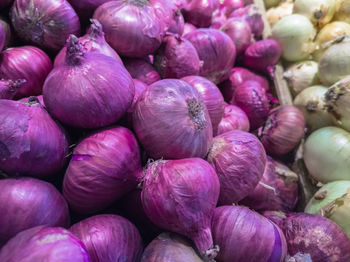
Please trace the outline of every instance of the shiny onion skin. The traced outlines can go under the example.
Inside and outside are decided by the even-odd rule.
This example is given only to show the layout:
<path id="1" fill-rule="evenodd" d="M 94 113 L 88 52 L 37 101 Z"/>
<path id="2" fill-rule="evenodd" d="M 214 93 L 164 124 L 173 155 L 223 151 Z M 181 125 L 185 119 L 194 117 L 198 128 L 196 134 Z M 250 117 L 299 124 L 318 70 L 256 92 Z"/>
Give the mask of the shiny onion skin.
<path id="1" fill-rule="evenodd" d="M 166 79 L 157 82 L 149 86 L 142 94 L 139 98 L 135 106 L 133 114 L 133 127 L 138 138 L 143 147 L 150 156 L 157 159 L 161 158 L 170 159 L 178 159 L 194 157 L 205 157 L 208 151 L 212 141 L 212 125 L 208 111 L 200 94 L 197 90 L 187 83 L 181 80 L 171 79 Z"/>
<path id="2" fill-rule="evenodd" d="M 186 76 L 193 75 L 198 75 L 200 70 L 201 63 L 196 50 L 192 43 L 179 35 L 167 35 L 164 39 L 162 44 L 155 54 L 154 59 L 154 64 L 157 70 L 162 78 L 174 78 L 179 79 Z"/>
<path id="3" fill-rule="evenodd" d="M 220 9 L 216 9 L 213 13 L 210 28 L 219 29 L 224 25 L 227 20 L 227 18 L 224 12 L 224 10 Z"/>
<path id="4" fill-rule="evenodd" d="M 124 62 L 125 67 L 133 78 L 141 81 L 149 85 L 153 84 L 153 83 L 158 81 L 162 79 L 161 78 L 159 74 L 155 69 L 152 64 L 145 60 L 141 59 L 125 59 Z"/>
<path id="5" fill-rule="evenodd" d="M 96 128 L 106 126 L 116 122 L 124 115 L 131 104 L 135 93 L 134 85 L 131 76 L 124 67 L 119 62 L 112 58 L 101 54 L 86 52 L 75 36 L 71 35 L 67 42 L 67 50 L 65 62 L 62 66 L 55 67 L 50 73 L 46 79 L 44 84 L 43 93 L 45 105 L 51 115 L 67 125 L 83 128 Z"/>
<path id="6" fill-rule="evenodd" d="M 289 255 L 293 256 L 298 253 L 305 253 L 310 255 L 313 262 L 326 262 L 324 261 L 341 262 L 350 261 L 350 240 L 340 227 L 329 219 L 316 215 L 301 213 L 289 213 L 285 214 L 281 213 L 280 215 L 268 214 L 267 217 L 273 221 L 277 220 L 276 222 L 281 225 L 281 228 L 286 237 Z"/>
<path id="7" fill-rule="evenodd" d="M 60 50 L 65 44 L 66 40 L 70 34 L 79 35 L 80 33 L 80 23 L 77 15 L 72 7 L 67 0 L 15 0 L 11 10 L 11 14 L 10 14 L 13 27 L 21 38 L 38 46 L 53 50 Z"/>
<path id="8" fill-rule="evenodd" d="M 221 31 L 216 29 L 212 29 L 202 28 L 189 33 L 184 36 L 187 39 L 193 44 L 197 51 L 199 57 L 203 64 L 200 70 L 200 75 L 205 77 L 216 84 L 217 84 L 225 80 L 229 77 L 229 71 L 233 66 L 236 56 L 236 49 L 234 44 L 228 35 Z"/>
<path id="9" fill-rule="evenodd" d="M 50 116 L 44 108 L 39 103 L 35 97 L 27 103 L 9 100 L 0 99 L 0 170 L 11 175 L 28 175 L 42 178 L 56 173 L 65 165 L 68 152 L 68 143 L 64 132 Z"/>
<path id="10" fill-rule="evenodd" d="M 93 52 L 106 55 L 113 58 L 122 64 L 123 62 L 119 56 L 114 50 L 106 41 L 104 37 L 104 34 L 102 26 L 96 19 L 90 19 L 91 24 L 86 34 L 79 38 L 79 44 L 80 42 L 87 52 Z M 66 47 L 64 47 L 58 54 L 55 59 L 54 66 L 57 66 L 61 64 L 64 64 L 66 55 Z"/>
<path id="11" fill-rule="evenodd" d="M 268 118 L 265 124 L 260 131 L 260 137 L 261 141 L 264 146 L 267 153 L 273 155 L 282 155 L 287 153 L 294 149 L 300 142 L 304 135 L 305 131 L 305 122 L 303 114 L 300 110 L 293 106 L 280 106 L 270 111 Z"/>
<path id="12" fill-rule="evenodd" d="M 189 33 L 196 30 L 197 28 L 193 25 L 189 23 L 185 23 L 184 26 L 184 30 L 182 35 L 184 36 L 185 35 L 188 33 Z"/>
<path id="13" fill-rule="evenodd" d="M 219 6 L 219 0 L 190 0 L 186 5 L 183 10 L 184 15 L 186 22 L 188 22 L 198 27 L 209 27 L 211 23 L 212 14 Z"/>
<path id="14" fill-rule="evenodd" d="M 193 247 L 191 243 L 184 237 L 180 235 L 174 233 L 170 233 L 166 232 L 161 234 L 150 243 L 145 249 L 140 262 L 160 262 L 158 261 L 167 262 L 203 262 L 202 258 L 198 255 L 196 251 Z"/>
<path id="15" fill-rule="evenodd" d="M 56 188 L 52 184 L 33 178 L 9 178 L 0 180 L 0 207 L 1 205 L 0 221 L 1 225 L 0 230 L 0 248 L 11 238 L 21 231 L 40 225 L 55 226 L 68 227 L 70 222 L 68 206 L 66 201 Z"/>
<path id="16" fill-rule="evenodd" d="M 224 114 L 225 105 L 224 103 L 224 99 L 220 91 L 216 85 L 210 81 L 203 77 L 199 76 L 188 76 L 180 79 L 188 83 L 196 89 L 200 93 L 207 108 L 211 121 L 213 129 L 213 134 L 216 135 L 217 133 L 218 126 Z"/>
<path id="17" fill-rule="evenodd" d="M 69 231 L 60 227 L 53 227 L 37 226 L 21 232 L 7 242 L 7 243 L 0 251 L 0 261 L 5 262 L 32 262 L 36 261 L 61 262 L 92 262 L 83 243 Z"/>
<path id="18" fill-rule="evenodd" d="M 260 83 L 252 80 L 248 80 L 239 85 L 233 95 L 232 99 L 229 103 L 239 107 L 246 113 L 248 117 L 250 122 L 250 126 L 251 130 L 255 130 L 260 127 L 264 124 L 268 116 L 270 110 L 270 106 L 268 98 L 266 92 Z"/>
<path id="19" fill-rule="evenodd" d="M 239 261 L 270 262 L 283 262 L 287 252 L 287 247 L 286 240 L 280 228 L 266 218 L 245 207 L 237 206 L 223 206 L 215 209 L 214 215 L 212 221 L 212 229 L 214 241 L 220 246 L 220 251 L 218 254 L 216 261 L 220 262 Z"/>
<path id="20" fill-rule="evenodd" d="M 262 178 L 259 183 L 249 195 L 239 203 L 243 205 L 251 208 L 257 211 L 274 210 L 288 212 L 293 210 L 298 200 L 298 175 L 293 172 L 285 165 L 269 157 L 267 157 L 266 167 Z"/>
<path id="21" fill-rule="evenodd" d="M 43 51 L 38 48 L 31 46 L 23 46 L 21 47 L 16 47 L 7 49 L 0 53 L 0 78 L 9 79 L 24 79 L 27 81 L 21 87 L 16 94 L 16 98 L 20 98 L 28 96 L 36 95 L 40 95 L 42 93 L 42 89 L 45 79 L 50 72 L 52 68 L 52 64 L 50 59 Z"/>
<path id="22" fill-rule="evenodd" d="M 84 243 L 89 254 L 92 262 L 113 262 L 117 261 L 130 262 L 139 262 L 142 254 L 142 239 L 136 227 L 126 219 L 120 216 L 103 214 L 90 217 L 79 222 L 73 225 L 69 230 Z"/>
<path id="23" fill-rule="evenodd" d="M 142 193 L 142 203 L 146 213 L 153 223 L 162 228 L 185 236 L 191 239 L 203 256 L 213 259 L 217 253 L 217 247 L 214 247 L 212 237 L 210 226 L 212 216 L 219 197 L 220 186 L 218 178 L 213 168 L 204 160 L 197 158 L 188 158 L 179 160 L 159 160 L 149 165 L 145 175 Z"/>
<path id="24" fill-rule="evenodd" d="M 27 81 L 23 79 L 14 81 L 12 80 L 8 80 L 0 79 L 0 99 L 13 99 L 15 95 L 23 84 Z"/>
<path id="25" fill-rule="evenodd" d="M 136 139 L 131 131 L 123 127 L 114 127 L 99 131 L 82 140 L 74 149 L 72 158 L 66 171 L 63 183 L 63 194 L 72 209 L 78 213 L 83 214 L 91 214 L 102 210 L 107 207 L 137 186 L 142 175 L 142 170 L 140 160 L 140 151 Z"/>
<path id="26" fill-rule="evenodd" d="M 225 10 L 225 15 L 228 16 L 235 10 L 240 8 L 244 7 L 244 0 L 221 0 L 220 3 L 220 8 Z"/>
<path id="27" fill-rule="evenodd" d="M 239 201 L 251 193 L 258 184 L 263 175 L 266 162 L 266 154 L 262 144 L 260 142 L 255 136 L 247 132 L 238 130 L 235 130 L 216 136 L 213 140 L 211 148 L 208 154 L 207 160 L 214 168 L 220 180 L 220 190 L 219 205 L 230 205 Z"/>
<path id="28" fill-rule="evenodd" d="M 155 8 L 151 5 L 151 1 L 137 0 L 119 0 L 117 1 L 110 1 L 98 7 L 94 13 L 93 18 L 98 20 L 102 24 L 106 40 L 120 55 L 128 57 L 142 57 L 152 53 L 160 46 L 164 32 L 166 28 L 163 21 L 158 18 Z"/>
<path id="29" fill-rule="evenodd" d="M 239 130 L 248 132 L 250 129 L 249 119 L 243 110 L 236 106 L 232 105 L 225 104 L 224 113 L 224 114 L 218 126 L 218 130 L 217 134 L 219 135 L 233 130 Z"/>

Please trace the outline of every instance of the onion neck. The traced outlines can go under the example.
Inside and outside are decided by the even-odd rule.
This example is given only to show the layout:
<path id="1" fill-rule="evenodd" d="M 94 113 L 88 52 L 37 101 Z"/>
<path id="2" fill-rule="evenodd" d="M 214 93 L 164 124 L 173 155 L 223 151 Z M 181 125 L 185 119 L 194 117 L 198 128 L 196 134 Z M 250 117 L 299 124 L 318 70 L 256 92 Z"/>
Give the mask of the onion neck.
<path id="1" fill-rule="evenodd" d="M 192 239 L 200 253 L 203 257 L 205 261 L 214 261 L 213 259 L 216 257 L 219 251 L 219 246 L 214 246 L 211 232 L 210 228 L 204 228 L 206 229 L 200 231 L 196 234 L 191 236 Z"/>
<path id="2" fill-rule="evenodd" d="M 67 47 L 66 56 L 65 60 L 67 65 L 73 66 L 77 66 L 82 64 L 82 60 L 83 60 L 85 55 L 85 51 L 83 47 L 79 42 L 78 38 L 74 35 L 70 35 L 67 41 Z"/>
<path id="3" fill-rule="evenodd" d="M 200 130 L 204 129 L 206 125 L 206 121 L 204 116 L 203 107 L 201 103 L 197 99 L 193 98 L 186 100 L 188 106 L 188 110 L 189 116 L 192 121 L 198 130 Z"/>
<path id="4" fill-rule="evenodd" d="M 104 32 L 103 31 L 102 26 L 98 20 L 94 19 L 90 19 L 91 25 L 88 31 L 90 38 L 95 39 L 99 38 L 104 36 Z"/>

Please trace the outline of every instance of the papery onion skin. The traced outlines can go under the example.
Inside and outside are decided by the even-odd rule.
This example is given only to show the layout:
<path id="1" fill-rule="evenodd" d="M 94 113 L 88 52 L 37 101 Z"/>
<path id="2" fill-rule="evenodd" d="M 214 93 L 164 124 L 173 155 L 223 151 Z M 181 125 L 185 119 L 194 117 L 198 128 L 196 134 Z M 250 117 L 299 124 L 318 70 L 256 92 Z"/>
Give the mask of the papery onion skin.
<path id="1" fill-rule="evenodd" d="M 324 127 L 313 132 L 308 138 L 305 143 L 304 154 L 304 161 L 310 174 L 314 179 L 323 183 L 326 183 L 338 180 L 350 180 L 350 163 L 348 160 L 350 157 L 350 134 L 341 128 L 333 127 Z"/>
<path id="2" fill-rule="evenodd" d="M 223 32 L 216 29 L 208 29 L 204 28 L 202 29 L 198 29 L 183 36 L 192 43 L 196 49 L 200 60 L 204 62 L 200 70 L 200 75 L 205 77 L 216 84 L 217 84 L 227 79 L 229 75 L 229 71 L 233 66 L 236 56 L 236 49 L 234 44 L 228 35 Z"/>
<path id="3" fill-rule="evenodd" d="M 9 79 L 24 79 L 27 81 L 20 88 L 16 94 L 16 98 L 20 98 L 33 95 L 38 95 L 42 93 L 42 89 L 45 79 L 50 72 L 52 68 L 52 64 L 50 59 L 43 51 L 38 48 L 31 46 L 24 46 L 20 47 L 10 48 L 3 51 L 0 55 L 0 78 Z"/>
<path id="4" fill-rule="evenodd" d="M 250 129 L 249 119 L 243 110 L 236 106 L 232 105 L 225 104 L 224 114 L 218 126 L 218 130 L 217 134 L 219 135 L 233 130 L 239 130 L 248 132 Z"/>
<path id="5" fill-rule="evenodd" d="M 186 35 L 186 34 L 196 30 L 197 28 L 193 25 L 189 23 L 185 23 L 184 26 L 183 34 L 182 34 L 183 36 Z"/>
<path id="6" fill-rule="evenodd" d="M 7 242 L 7 243 L 0 251 L 0 260 L 3 262 L 26 262 L 39 261 L 62 262 L 91 262 L 90 258 L 84 244 L 76 237 L 72 233 L 65 229 L 60 227 L 53 227 L 37 226 L 39 227 L 34 227 L 21 232 Z"/>
<path id="7" fill-rule="evenodd" d="M 119 1 L 110 1 L 98 7 L 94 13 L 93 18 L 98 20 L 102 24 L 106 40 L 120 55 L 130 57 L 142 57 L 152 53 L 161 45 L 163 31 L 165 27 L 163 23 L 157 16 L 155 8 L 151 6 L 151 2 L 138 0 L 138 1 L 131 0 L 123 1 L 117 0 Z"/>
<path id="8" fill-rule="evenodd" d="M 177 10 L 174 14 L 173 19 L 171 22 L 169 27 L 168 32 L 177 34 L 181 36 L 183 34 L 184 30 L 184 26 L 185 22 L 184 23 L 184 18 L 180 10 Z"/>
<path id="9" fill-rule="evenodd" d="M 294 2 L 292 1 L 287 1 L 281 3 L 276 7 L 269 8 L 266 12 L 268 22 L 269 22 L 272 27 L 275 24 L 284 17 L 291 15 L 292 15 L 293 11 Z"/>
<path id="10" fill-rule="evenodd" d="M 217 262 L 236 261 L 257 261 L 266 262 L 270 261 L 279 262 L 283 262 L 287 252 L 286 240 L 281 230 L 273 223 L 259 214 L 252 211 L 245 207 L 237 206 L 223 206 L 215 209 L 214 216 L 212 222 L 212 228 L 214 241 L 221 247 L 217 257 Z"/>
<path id="11" fill-rule="evenodd" d="M 73 225 L 69 230 L 84 243 L 89 254 L 92 262 L 100 262 L 98 261 L 109 262 L 121 261 L 130 262 L 139 261 L 142 254 L 142 239 L 136 227 L 129 221 L 121 216 L 103 214 L 90 217 L 79 222 Z"/>
<path id="12" fill-rule="evenodd" d="M 56 188 L 52 185 L 46 182 L 32 178 L 8 178 L 0 180 L 0 203 L 2 211 L 0 215 L 0 221 L 1 225 L 0 232 L 0 247 L 4 245 L 7 241 L 21 231 L 40 225 L 55 226 L 68 227 L 70 222 L 68 206 L 66 201 Z M 20 210 L 21 216 L 18 216 L 18 210 Z"/>
<path id="13" fill-rule="evenodd" d="M 133 79 L 134 84 L 135 88 L 135 93 L 132 104 L 127 111 L 126 115 L 127 127 L 133 128 L 132 127 L 132 116 L 136 103 L 138 100 L 138 99 L 143 92 L 143 91 L 147 89 L 148 86 L 143 82 L 139 80 L 135 79 Z"/>
<path id="14" fill-rule="evenodd" d="M 220 3 L 220 8 L 225 10 L 225 12 L 226 16 L 230 15 L 233 11 L 239 8 L 245 7 L 244 6 L 244 0 L 221 0 Z"/>
<path id="15" fill-rule="evenodd" d="M 141 59 L 125 59 L 124 62 L 125 67 L 133 78 L 141 81 L 149 85 L 160 80 L 161 80 L 161 78 L 159 74 L 155 69 L 152 64 L 151 65 L 148 61 Z"/>
<path id="16" fill-rule="evenodd" d="M 123 65 L 114 59 L 105 55 L 87 52 L 83 49 L 77 38 L 71 35 L 67 42 L 67 51 L 65 64 L 54 68 L 47 77 L 44 84 L 43 93 L 45 105 L 50 114 L 62 122 L 71 126 L 83 128 L 96 128 L 106 126 L 119 120 L 126 112 L 132 102 L 135 91 L 133 82 L 131 77 Z"/>
<path id="17" fill-rule="evenodd" d="M 262 177 L 264 172 L 266 161 L 266 154 L 262 144 L 255 136 L 247 132 L 238 130 L 234 130 L 217 136 L 213 139 L 213 143 L 208 155 L 207 160 L 214 168 L 219 178 L 221 188 L 220 190 L 219 205 L 229 205 L 233 203 L 236 203 L 241 200 L 254 190 Z"/>
<path id="18" fill-rule="evenodd" d="M 149 244 L 144 251 L 142 257 L 141 262 L 156 262 L 160 261 L 165 262 L 203 262 L 202 258 L 200 257 L 187 239 L 180 235 L 173 233 L 162 233 Z"/>
<path id="19" fill-rule="evenodd" d="M 210 28 L 216 29 L 220 29 L 225 23 L 227 20 L 227 18 L 223 9 L 216 9 L 213 13 Z"/>
<path id="20" fill-rule="evenodd" d="M 11 10 L 11 22 L 19 36 L 25 40 L 45 48 L 53 50 L 60 50 L 64 45 L 66 40 L 70 34 L 79 35 L 80 31 L 80 23 L 77 15 L 72 7 L 67 0 L 47 0 L 43 1 L 39 0 L 15 0 Z"/>
<path id="21" fill-rule="evenodd" d="M 188 158 L 179 160 L 160 160 L 149 165 L 145 175 L 142 193 L 142 203 L 146 213 L 153 223 L 164 229 L 181 234 L 193 240 L 200 253 L 210 258 L 214 258 L 217 251 L 215 247 L 214 249 L 210 226 L 212 216 L 219 197 L 220 186 L 218 178 L 213 168 L 204 160 L 197 158 Z"/>
<path id="22" fill-rule="evenodd" d="M 181 80 L 171 79 L 166 79 L 157 82 L 149 86 L 142 94 L 136 103 L 133 115 L 133 126 L 136 134 L 140 142 L 144 148 L 152 158 L 178 159 L 194 157 L 204 157 L 207 153 L 211 144 L 212 138 L 212 125 L 208 111 L 199 92 L 189 84 Z"/>
<path id="23" fill-rule="evenodd" d="M 216 85 L 210 81 L 205 78 L 198 76 L 188 76 L 180 79 L 188 83 L 196 89 L 202 95 L 203 101 L 207 108 L 211 121 L 213 129 L 213 134 L 216 135 L 219 124 L 224 114 L 225 105 L 224 103 L 224 99 L 220 91 Z"/>
<path id="24" fill-rule="evenodd" d="M 112 127 L 95 133 L 81 141 L 74 149 L 72 158 L 66 171 L 63 183 L 63 194 L 72 209 L 81 214 L 91 214 L 102 210 L 107 207 L 137 186 L 140 181 L 142 174 L 140 159 L 140 153 L 136 138 L 131 131 L 123 127 Z"/>
<path id="25" fill-rule="evenodd" d="M 251 208 L 257 211 L 274 210 L 288 212 L 293 210 L 298 200 L 298 175 L 293 172 L 285 165 L 269 157 L 267 157 L 266 167 L 262 178 L 259 183 L 249 195 L 240 202 L 240 204 Z"/>
<path id="26" fill-rule="evenodd" d="M 337 1 L 336 11 L 334 15 L 334 21 L 341 21 L 345 22 L 350 23 L 350 19 L 349 15 L 350 11 L 350 5 L 349 1 L 345 0 L 339 0 L 341 1 Z"/>
<path id="27" fill-rule="evenodd" d="M 28 175 L 42 178 L 46 176 L 53 175 L 61 169 L 65 165 L 68 152 L 68 143 L 64 132 L 56 123 L 39 103 L 36 99 L 27 103 L 2 99 L 0 102 L 0 142 L 1 146 L 0 153 L 0 169 L 6 173 L 13 175 Z"/>
<path id="28" fill-rule="evenodd" d="M 268 118 L 262 130 L 261 137 L 261 141 L 264 146 L 267 153 L 276 156 L 283 155 L 293 150 L 300 142 L 304 135 L 305 129 L 305 120 L 303 115 L 300 110 L 293 106 L 280 106 L 270 111 Z"/>
<path id="29" fill-rule="evenodd" d="M 26 81 L 27 80 L 22 79 L 14 81 L 12 80 L 1 80 L 0 78 L 0 99 L 13 99 L 16 94 L 20 88 Z"/>
<path id="30" fill-rule="evenodd" d="M 186 4 L 186 5 L 183 11 L 186 22 L 188 22 L 198 27 L 204 28 L 209 26 L 211 22 L 212 14 L 218 7 L 219 5 L 219 1 L 217 0 L 193 0 Z"/>

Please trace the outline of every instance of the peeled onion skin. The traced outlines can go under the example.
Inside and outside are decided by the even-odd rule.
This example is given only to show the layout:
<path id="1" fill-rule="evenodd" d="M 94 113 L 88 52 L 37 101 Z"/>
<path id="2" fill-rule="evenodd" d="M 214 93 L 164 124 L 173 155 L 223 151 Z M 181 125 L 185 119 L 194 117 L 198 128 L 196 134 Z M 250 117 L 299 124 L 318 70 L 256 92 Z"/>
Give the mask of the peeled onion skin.
<path id="1" fill-rule="evenodd" d="M 161 80 L 161 78 L 159 74 L 153 66 L 152 64 L 145 60 L 141 59 L 125 59 L 124 62 L 125 67 L 133 78 L 141 81 L 148 85 L 150 85 L 157 81 Z"/>
<path id="2" fill-rule="evenodd" d="M 226 104 L 225 107 L 224 115 L 220 122 L 218 126 L 218 135 L 234 130 L 238 129 L 239 130 L 248 132 L 250 129 L 249 119 L 243 110 L 236 106 Z"/>
<path id="3" fill-rule="evenodd" d="M 10 80 L 1 80 L 0 78 L 0 99 L 13 99 L 15 95 L 23 84 L 27 81 L 23 79 L 22 79 L 14 81 Z"/>

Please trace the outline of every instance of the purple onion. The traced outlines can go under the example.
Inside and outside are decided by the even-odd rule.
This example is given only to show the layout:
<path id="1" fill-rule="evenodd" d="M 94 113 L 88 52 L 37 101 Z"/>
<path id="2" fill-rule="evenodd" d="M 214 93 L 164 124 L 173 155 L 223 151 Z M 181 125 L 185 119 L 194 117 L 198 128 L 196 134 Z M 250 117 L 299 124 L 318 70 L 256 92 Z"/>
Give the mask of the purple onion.
<path id="1" fill-rule="evenodd" d="M 32 178 L 17 178 L 15 179 L 10 178 L 0 180 L 0 204 L 1 208 L 0 219 L 0 248 L 11 238 L 21 231 L 40 225 L 68 227 L 69 225 L 69 215 L 68 206 L 64 198 L 54 186 L 46 182 Z"/>
<path id="2" fill-rule="evenodd" d="M 219 178 L 221 188 L 220 190 L 219 205 L 229 205 L 238 202 L 251 193 L 257 185 L 262 177 L 264 172 L 266 161 L 266 153 L 260 141 L 253 135 L 247 132 L 238 130 L 234 130 L 217 136 L 213 139 L 213 142 L 207 158 L 208 162 L 213 166 Z"/>
<path id="3" fill-rule="evenodd" d="M 267 153 L 273 155 L 282 155 L 287 153 L 293 150 L 300 142 L 304 135 L 305 131 L 305 122 L 304 117 L 301 111 L 297 108 L 293 106 L 279 106 L 271 111 L 265 124 L 260 131 L 261 141 L 264 146 Z"/>
<path id="4" fill-rule="evenodd" d="M 0 78 L 9 79 L 24 79 L 27 81 L 22 84 L 20 88 L 16 94 L 16 98 L 20 98 L 28 96 L 37 95 L 42 94 L 42 89 L 45 79 L 50 72 L 52 68 L 52 64 L 50 59 L 43 51 L 38 48 L 31 46 L 25 46 L 21 47 L 10 48 L 5 50 L 0 54 Z"/>
<path id="5" fill-rule="evenodd" d="M 164 27 L 163 32 L 171 31 L 171 27 L 175 25 L 173 24 L 177 24 L 179 16 L 182 15 L 179 8 L 171 1 L 167 0 L 147 0 L 150 4 L 155 10 L 155 12 L 158 18 L 162 23 L 163 27 Z M 184 23 L 183 18 L 182 16 L 182 23 Z M 141 0 L 136 0 L 139 1 Z M 177 27 L 176 25 L 174 26 Z"/>
<path id="6" fill-rule="evenodd" d="M 191 42 L 184 38 L 179 35 L 167 35 L 164 39 L 162 44 L 155 55 L 154 59 L 154 63 L 157 70 L 162 78 L 174 78 L 178 79 L 186 76 L 193 75 L 198 75 L 200 70 L 201 63 L 198 56 L 197 52 Z"/>
<path id="7" fill-rule="evenodd" d="M 224 112 L 224 100 L 222 95 L 220 91 L 216 85 L 210 81 L 205 78 L 198 76 L 188 76 L 180 79 L 188 83 L 196 89 L 200 93 L 207 108 L 211 121 L 213 129 L 213 134 L 216 135 L 219 124 L 223 116 Z"/>
<path id="8" fill-rule="evenodd" d="M 221 9 L 216 9 L 213 14 L 211 23 L 210 28 L 217 29 L 219 29 L 226 23 L 227 19 L 226 15 L 225 14 L 225 10 Z"/>
<path id="9" fill-rule="evenodd" d="M 20 88 L 25 82 L 26 84 L 26 80 L 22 79 L 14 81 L 12 80 L 1 80 L 0 78 L 0 99 L 13 99 L 16 94 Z"/>
<path id="10" fill-rule="evenodd" d="M 225 80 L 229 77 L 229 71 L 233 66 L 236 56 L 236 49 L 233 42 L 226 34 L 221 31 L 214 29 L 198 29 L 183 36 L 192 43 L 196 49 L 198 54 L 201 61 L 203 61 L 203 65 L 200 70 L 200 75 L 207 78 L 216 84 L 221 82 Z"/>
<path id="11" fill-rule="evenodd" d="M 181 36 L 183 34 L 184 30 L 184 26 L 185 22 L 184 23 L 184 18 L 180 10 L 177 10 L 174 14 L 174 15 L 169 27 L 168 32 L 177 34 Z"/>
<path id="12" fill-rule="evenodd" d="M 137 186 L 141 179 L 142 173 L 140 158 L 140 153 L 137 141 L 132 132 L 123 127 L 115 127 L 96 132 L 83 140 L 74 149 L 72 158 L 66 171 L 63 183 L 63 194 L 67 200 L 71 208 L 78 213 L 85 214 L 90 214 L 102 210 L 107 207 Z"/>
<path id="13" fill-rule="evenodd" d="M 218 126 L 218 135 L 234 130 L 239 130 L 248 132 L 250 129 L 249 119 L 243 110 L 236 106 L 226 104 L 224 110 L 224 114 Z"/>
<path id="14" fill-rule="evenodd" d="M 224 1 L 220 1 L 220 8 L 225 10 L 225 13 L 227 16 L 231 14 L 234 10 L 244 7 L 244 0 L 222 0 Z"/>
<path id="15" fill-rule="evenodd" d="M 60 50 L 64 45 L 66 40 L 70 34 L 79 35 L 80 31 L 80 25 L 79 18 L 70 4 L 65 0 L 15 0 L 11 10 L 11 18 L 12 24 L 19 36 L 25 40 L 40 46 L 43 47 L 54 50 Z"/>
<path id="16" fill-rule="evenodd" d="M 293 172 L 285 165 L 274 160 L 268 156 L 266 164 L 265 171 L 261 180 L 254 190 L 245 198 L 239 203 L 258 211 L 273 210 L 288 212 L 293 210 L 298 200 L 298 175 Z"/>
<path id="17" fill-rule="evenodd" d="M 126 119 L 128 126 L 132 127 L 132 115 L 137 101 L 141 94 L 146 90 L 147 86 L 145 83 L 139 80 L 135 79 L 133 79 L 134 84 L 135 88 L 135 93 L 132 104 L 127 111 L 126 118 L 128 119 Z"/>
<path id="18" fill-rule="evenodd" d="M 111 0 L 68 0 L 69 3 L 73 6 L 74 10 L 78 13 L 80 17 L 85 19 L 91 17 L 96 8 L 105 3 Z"/>
<path id="19" fill-rule="evenodd" d="M 98 20 L 102 24 L 107 42 L 116 50 L 118 54 L 129 57 L 142 57 L 152 53 L 160 46 L 162 39 L 162 35 L 166 28 L 164 24 L 165 22 L 159 19 L 156 12 L 157 9 L 152 6 L 152 1 L 130 0 L 126 0 L 124 1 L 110 1 L 98 7 L 95 12 L 93 18 Z"/>
<path id="20" fill-rule="evenodd" d="M 217 0 L 190 0 L 186 5 L 183 10 L 184 15 L 186 22 L 188 22 L 198 27 L 208 27 L 211 23 L 212 14 L 219 6 L 219 1 Z"/>
<path id="21" fill-rule="evenodd" d="M 280 218 L 277 218 L 277 223 L 280 223 L 286 237 L 289 255 L 293 256 L 298 253 L 309 254 L 313 262 L 323 262 L 325 261 L 340 262 L 350 261 L 350 240 L 341 228 L 336 224 L 330 220 L 321 216 L 302 213 L 289 213 L 285 215 L 282 213 Z M 267 212 L 267 216 L 274 221 L 276 220 L 276 215 L 272 216 Z"/>
<path id="22" fill-rule="evenodd" d="M 154 158 L 177 159 L 196 157 L 204 157 L 207 153 L 212 141 L 212 127 L 210 117 L 207 109 L 199 92 L 189 84 L 181 80 L 171 79 L 166 79 L 157 82 L 149 86 L 142 94 L 137 101 L 133 114 L 133 126 L 136 134 L 140 142 L 149 155 Z"/>
<path id="23" fill-rule="evenodd" d="M 96 128 L 109 125 L 116 122 L 124 115 L 131 104 L 135 93 L 133 81 L 130 75 L 123 66 L 116 60 L 110 57 L 103 55 L 85 51 L 75 36 L 71 35 L 67 42 L 67 50 L 65 63 L 61 66 L 55 67 L 46 79 L 43 90 L 44 102 L 49 112 L 56 118 L 64 123 L 75 127 L 86 128 Z"/>
<path id="24" fill-rule="evenodd" d="M 57 172 L 65 165 L 68 152 L 68 143 L 63 131 L 43 108 L 35 98 L 26 103 L 9 100 L 0 99 L 0 124 L 1 128 L 0 133 L 0 170 L 11 175 L 27 175 L 41 177 L 53 175 Z"/>
<path id="25" fill-rule="evenodd" d="M 255 261 L 278 262 L 283 262 L 287 252 L 287 247 L 286 240 L 281 230 L 273 223 L 259 214 L 252 211 L 245 207 L 237 206 L 223 206 L 215 209 L 215 210 L 212 222 L 212 229 L 214 241 L 220 248 L 217 258 L 217 262 L 236 261 Z"/>
<path id="26" fill-rule="evenodd" d="M 115 215 L 96 215 L 83 220 L 73 225 L 70 229 L 71 232 L 83 242 L 90 256 L 92 262 L 113 262 L 117 261 L 130 262 L 139 261 L 142 254 L 142 239 L 136 227 L 125 218 Z"/>
<path id="27" fill-rule="evenodd" d="M 4 44 L 3 48 L 9 47 L 11 45 L 12 39 L 11 28 L 8 22 L 0 17 L 0 23 L 4 32 L 5 32 L 5 37 Z M 0 4 L 1 6 L 1 2 Z M 0 49 L 1 51 L 1 47 Z"/>
<path id="28" fill-rule="evenodd" d="M 141 59 L 125 59 L 124 62 L 125 67 L 133 78 L 141 81 L 149 85 L 160 80 L 162 80 L 161 79 L 158 73 L 152 65 L 152 64 L 145 60 Z"/>
<path id="29" fill-rule="evenodd" d="M 34 227 L 21 232 L 11 239 L 0 251 L 0 261 L 5 262 L 24 262 L 39 261 L 62 262 L 91 262 L 89 255 L 83 243 L 69 231 L 63 228 L 57 227 L 51 227 L 37 226 L 39 227 Z"/>
<path id="30" fill-rule="evenodd" d="M 149 165 L 144 179 L 144 183 L 142 193 L 142 203 L 146 213 L 153 223 L 162 228 L 168 230 L 181 234 L 193 240 L 200 253 L 204 256 L 211 258 L 215 258 L 218 248 L 214 248 L 210 226 L 211 220 L 219 195 L 220 187 L 218 178 L 213 168 L 204 160 L 197 158 L 188 158 L 179 160 L 159 160 Z"/>
<path id="31" fill-rule="evenodd" d="M 183 36 L 186 35 L 186 34 L 196 30 L 197 28 L 193 25 L 189 23 L 185 23 L 184 26 L 183 34 L 182 34 Z"/>
<path id="32" fill-rule="evenodd" d="M 119 56 L 105 40 L 103 31 L 102 26 L 96 19 L 90 19 L 91 25 L 85 35 L 79 38 L 79 42 L 84 48 L 88 52 L 92 52 L 106 55 L 113 58 L 122 64 L 123 62 Z M 54 66 L 58 66 L 59 65 L 64 64 L 66 56 L 66 47 L 64 47 L 58 54 L 55 59 Z"/>

